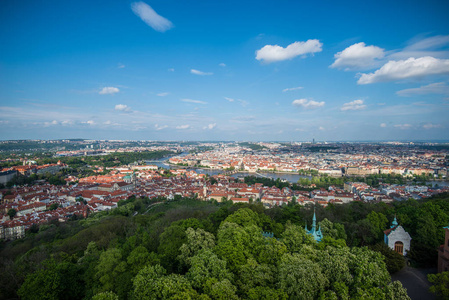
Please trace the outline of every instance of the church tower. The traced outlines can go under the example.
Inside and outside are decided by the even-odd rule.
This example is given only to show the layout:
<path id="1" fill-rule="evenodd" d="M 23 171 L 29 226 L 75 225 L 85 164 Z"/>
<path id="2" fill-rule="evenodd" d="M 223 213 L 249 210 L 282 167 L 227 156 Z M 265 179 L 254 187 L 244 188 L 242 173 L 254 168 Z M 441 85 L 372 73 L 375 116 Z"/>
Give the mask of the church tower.
<path id="1" fill-rule="evenodd" d="M 310 230 L 307 229 L 307 225 L 305 225 L 305 230 L 308 234 L 312 235 L 315 240 L 315 241 L 320 242 L 323 236 L 322 237 L 322 233 L 320 227 L 316 231 L 316 218 L 315 209 L 314 212 L 312 223 L 312 229 Z"/>

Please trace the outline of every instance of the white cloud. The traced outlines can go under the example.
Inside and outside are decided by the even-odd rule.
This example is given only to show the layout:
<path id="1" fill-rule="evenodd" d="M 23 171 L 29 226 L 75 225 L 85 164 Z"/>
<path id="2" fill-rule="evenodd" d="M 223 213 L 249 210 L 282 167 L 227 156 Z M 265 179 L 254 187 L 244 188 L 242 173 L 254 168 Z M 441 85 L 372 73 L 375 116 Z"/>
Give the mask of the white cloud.
<path id="1" fill-rule="evenodd" d="M 103 121 L 103 125 L 109 125 L 116 126 L 120 126 L 121 124 L 114 122 L 113 122 L 109 120 L 108 120 L 104 122 Z"/>
<path id="2" fill-rule="evenodd" d="M 235 99 L 227 97 L 225 97 L 223 98 L 230 102 L 236 102 L 236 101 L 240 103 L 240 105 L 243 105 L 241 106 L 246 107 L 249 103 L 247 101 L 240 99 Z"/>
<path id="3" fill-rule="evenodd" d="M 401 90 L 395 93 L 398 95 L 407 97 L 408 96 L 418 95 L 429 94 L 449 94 L 449 85 L 446 85 L 448 84 L 444 82 L 440 82 L 438 83 L 434 83 L 424 86 L 422 86 L 418 88 L 413 88 Z"/>
<path id="4" fill-rule="evenodd" d="M 114 94 L 119 92 L 119 89 L 115 87 L 103 87 L 101 91 L 98 93 L 103 95 L 106 94 Z"/>
<path id="5" fill-rule="evenodd" d="M 234 99 L 238 102 L 239 102 L 242 107 L 246 107 L 249 103 L 245 100 L 239 99 Z M 231 100 L 230 102 L 232 102 Z"/>
<path id="6" fill-rule="evenodd" d="M 126 105 L 122 104 L 119 104 L 115 106 L 115 110 L 119 111 L 126 112 L 130 111 L 130 107 Z"/>
<path id="7" fill-rule="evenodd" d="M 207 102 L 198 100 L 188 99 L 181 99 L 182 102 L 192 103 L 199 104 L 207 104 Z"/>
<path id="8" fill-rule="evenodd" d="M 169 68 L 168 71 L 170 72 L 174 72 L 176 70 L 173 68 Z"/>
<path id="9" fill-rule="evenodd" d="M 322 131 L 326 130 L 325 129 L 324 127 L 320 126 L 318 129 Z"/>
<path id="10" fill-rule="evenodd" d="M 381 59 L 385 56 L 384 49 L 380 48 L 376 46 L 367 46 L 362 41 L 361 43 L 357 43 L 348 47 L 342 51 L 337 53 L 334 55 L 335 61 L 330 67 L 333 68 L 337 68 L 346 70 L 356 70 L 369 68 L 375 66 L 377 62 L 376 59 Z"/>
<path id="11" fill-rule="evenodd" d="M 292 102 L 292 105 L 296 106 L 300 107 L 299 106 L 303 107 L 307 109 L 312 109 L 324 106 L 325 105 L 325 101 L 319 102 L 313 100 L 301 99 L 297 99 Z"/>
<path id="12" fill-rule="evenodd" d="M 449 35 L 444 36 L 442 35 L 438 35 L 440 36 L 435 36 L 427 38 L 425 38 L 416 42 L 405 48 L 405 49 L 414 50 L 422 50 L 439 48 L 440 47 L 449 44 Z"/>
<path id="13" fill-rule="evenodd" d="M 118 66 L 119 69 L 125 68 L 125 65 L 121 63 L 119 63 Z"/>
<path id="14" fill-rule="evenodd" d="M 387 124 L 386 123 L 382 123 L 381 122 L 380 127 L 385 128 L 387 127 Z"/>
<path id="15" fill-rule="evenodd" d="M 217 124 L 216 123 L 213 123 L 209 124 L 207 126 L 203 127 L 203 129 L 207 129 L 211 130 L 215 128 Z"/>
<path id="16" fill-rule="evenodd" d="M 180 126 L 176 126 L 176 129 L 183 130 L 191 128 L 190 127 L 190 125 L 178 125 Z"/>
<path id="17" fill-rule="evenodd" d="M 424 124 L 423 127 L 425 129 L 441 128 L 443 127 L 439 124 L 426 123 L 428 124 Z"/>
<path id="18" fill-rule="evenodd" d="M 415 78 L 420 78 L 431 75 L 444 74 L 449 73 L 449 59 L 439 59 L 427 56 L 416 59 L 412 57 L 406 60 L 390 61 L 373 73 L 362 74 L 357 83 L 360 84 L 369 84 L 377 82 L 381 82 Z"/>
<path id="19" fill-rule="evenodd" d="M 449 45 L 449 35 L 444 36 L 440 35 L 417 40 L 413 40 L 411 44 L 406 47 L 402 50 L 391 54 L 389 58 L 398 60 L 401 59 L 406 59 L 411 57 L 420 58 L 418 57 L 430 56 L 440 58 L 444 58 L 448 56 L 449 54 L 448 50 L 444 50 L 444 46 Z"/>
<path id="20" fill-rule="evenodd" d="M 226 67 L 226 64 L 224 63 L 220 63 L 219 66 L 222 67 Z"/>
<path id="21" fill-rule="evenodd" d="M 412 125 L 408 124 L 397 124 L 399 125 L 395 125 L 393 126 L 402 130 L 404 130 L 411 129 L 412 127 Z"/>
<path id="22" fill-rule="evenodd" d="M 164 32 L 168 30 L 173 27 L 172 22 L 156 13 L 150 6 L 143 2 L 135 2 L 131 4 L 131 8 L 134 13 L 144 21 L 144 22 L 155 30 L 160 32 Z"/>
<path id="23" fill-rule="evenodd" d="M 191 69 L 190 73 L 191 72 L 193 74 L 202 76 L 206 76 L 213 75 L 213 73 L 211 72 L 205 72 L 194 69 Z"/>
<path id="24" fill-rule="evenodd" d="M 310 39 L 305 42 L 295 42 L 289 45 L 285 48 L 277 45 L 266 45 L 262 48 L 256 51 L 256 59 L 260 61 L 262 60 L 268 63 L 279 61 L 288 60 L 300 55 L 305 55 L 311 53 L 311 54 L 322 51 L 322 44 L 316 39 Z"/>
<path id="25" fill-rule="evenodd" d="M 44 122 L 44 127 L 48 127 L 54 125 L 58 125 L 58 121 L 54 120 L 51 122 Z"/>
<path id="26" fill-rule="evenodd" d="M 345 102 L 341 108 L 342 111 L 353 110 L 361 110 L 366 108 L 366 105 L 364 105 L 364 101 L 362 100 L 356 100 L 346 103 Z"/>
<path id="27" fill-rule="evenodd" d="M 93 120 L 89 120 L 85 122 L 82 122 L 82 124 L 86 124 L 91 126 L 96 124 Z"/>
<path id="28" fill-rule="evenodd" d="M 162 93 L 158 93 L 157 96 L 163 97 L 169 95 L 169 92 L 160 92 Z"/>
<path id="29" fill-rule="evenodd" d="M 282 91 L 284 92 L 298 90 L 303 89 L 303 87 L 299 86 L 298 87 L 288 88 L 283 89 Z"/>
<path id="30" fill-rule="evenodd" d="M 61 125 L 66 126 L 73 125 L 73 121 L 69 120 L 65 120 L 61 122 Z"/>
<path id="31" fill-rule="evenodd" d="M 164 129 L 168 127 L 167 125 L 161 125 L 155 124 L 155 126 L 156 130 L 160 130 Z"/>

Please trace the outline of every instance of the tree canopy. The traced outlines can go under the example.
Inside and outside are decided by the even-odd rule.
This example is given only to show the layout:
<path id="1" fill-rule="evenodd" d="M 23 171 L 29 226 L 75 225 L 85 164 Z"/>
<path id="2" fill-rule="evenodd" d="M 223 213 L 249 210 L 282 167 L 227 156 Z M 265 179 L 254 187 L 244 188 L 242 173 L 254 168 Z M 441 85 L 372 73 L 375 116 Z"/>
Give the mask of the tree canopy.
<path id="1" fill-rule="evenodd" d="M 28 233 L 24 239 L 0 245 L 1 298 L 20 297 L 24 299 L 203 299 L 392 299 L 408 299 L 405 290 L 399 282 L 392 282 L 389 274 L 402 268 L 404 259 L 382 244 L 382 231 L 388 228 L 395 213 L 399 222 L 413 237 L 410 257 L 416 263 L 437 262 L 433 252 L 427 253 L 422 261 L 414 258 L 430 249 L 435 249 L 444 239 L 442 227 L 449 222 L 449 207 L 446 197 L 442 196 L 426 201 L 407 201 L 391 205 L 358 203 L 314 208 L 324 237 L 319 244 L 304 230 L 304 222 L 312 220 L 313 208 L 294 205 L 265 209 L 260 203 L 248 204 L 237 204 L 208 202 L 195 199 L 178 199 L 154 207 L 147 215 L 145 207 L 153 202 L 143 199 L 131 198 L 114 211 L 95 214 L 84 220 L 43 226 L 36 233 Z M 445 279 L 435 278 L 436 291 L 443 293 Z M 138 201 L 140 209 L 137 216 L 132 215 Z"/>

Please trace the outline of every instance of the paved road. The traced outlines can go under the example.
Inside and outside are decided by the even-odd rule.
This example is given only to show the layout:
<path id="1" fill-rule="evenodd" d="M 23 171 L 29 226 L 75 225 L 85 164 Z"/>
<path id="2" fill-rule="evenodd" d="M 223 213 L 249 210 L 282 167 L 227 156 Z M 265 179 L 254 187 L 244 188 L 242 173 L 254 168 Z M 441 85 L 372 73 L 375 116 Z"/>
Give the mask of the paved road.
<path id="1" fill-rule="evenodd" d="M 432 300 L 437 298 L 431 293 L 428 290 L 431 285 L 427 279 L 427 274 L 435 273 L 438 271 L 435 269 L 418 269 L 407 266 L 400 271 L 392 275 L 392 280 L 399 280 L 407 290 L 409 297 L 413 300 Z"/>
<path id="2" fill-rule="evenodd" d="M 147 210 L 142 214 L 147 214 L 149 210 L 155 206 L 160 204 L 165 202 L 155 202 L 157 203 L 150 204 L 147 208 Z"/>

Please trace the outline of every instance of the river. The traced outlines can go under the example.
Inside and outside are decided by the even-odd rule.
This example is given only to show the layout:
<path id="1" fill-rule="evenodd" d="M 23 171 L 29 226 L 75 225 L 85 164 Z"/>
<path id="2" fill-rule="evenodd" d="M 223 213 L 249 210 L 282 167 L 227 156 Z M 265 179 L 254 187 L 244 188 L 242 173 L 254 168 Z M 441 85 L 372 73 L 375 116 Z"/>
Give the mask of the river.
<path id="1" fill-rule="evenodd" d="M 295 173 L 277 173 L 269 172 L 259 173 L 264 176 L 259 175 L 255 173 L 245 172 L 240 172 L 230 176 L 237 178 L 242 178 L 246 176 L 267 177 L 274 179 L 279 179 L 288 181 L 292 183 L 297 183 L 300 178 L 311 178 L 311 176 L 304 175 L 300 175 Z M 193 168 L 192 170 L 199 174 L 207 174 L 211 176 L 220 174 L 224 172 L 223 170 L 215 169 L 207 169 Z M 161 168 L 167 169 L 178 168 L 175 166 L 170 166 L 167 162 L 169 158 L 166 157 L 158 160 L 157 162 L 147 162 L 150 164 L 155 165 Z M 427 181 L 426 184 L 435 187 L 435 185 L 442 186 L 449 186 L 449 181 Z M 183 153 L 178 156 L 184 156 L 189 153 Z M 408 185 L 413 185 L 413 182 L 407 182 Z"/>
<path id="2" fill-rule="evenodd" d="M 301 175 L 294 173 L 276 173 L 268 172 L 260 173 L 263 175 L 259 175 L 255 173 L 245 172 L 240 172 L 235 174 L 231 175 L 232 177 L 237 178 L 242 178 L 246 176 L 267 177 L 271 178 L 276 180 L 277 178 L 288 181 L 292 183 L 296 183 L 300 178 L 311 178 L 311 176 Z M 220 174 L 224 172 L 223 170 L 215 169 L 189 168 L 189 170 L 193 170 L 199 174 L 207 174 L 211 176 Z M 169 157 L 168 157 L 157 160 L 157 162 L 152 161 L 146 163 L 153 165 L 155 165 L 161 168 L 168 169 L 173 169 L 178 167 L 172 166 L 167 163 Z M 189 153 L 184 153 L 179 156 L 187 155 Z"/>

